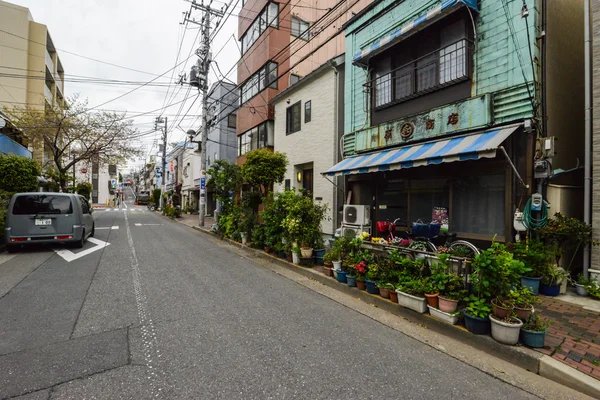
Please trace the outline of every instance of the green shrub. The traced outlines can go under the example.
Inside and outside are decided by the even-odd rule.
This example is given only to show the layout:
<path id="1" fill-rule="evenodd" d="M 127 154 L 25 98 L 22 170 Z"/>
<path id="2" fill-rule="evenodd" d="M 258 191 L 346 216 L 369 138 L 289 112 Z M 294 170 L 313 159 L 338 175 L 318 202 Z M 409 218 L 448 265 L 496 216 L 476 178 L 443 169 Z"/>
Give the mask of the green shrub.
<path id="1" fill-rule="evenodd" d="M 76 189 L 77 193 L 82 196 L 83 196 L 89 200 L 91 200 L 92 186 L 93 185 L 87 182 L 81 182 L 77 184 Z"/>
<path id="2" fill-rule="evenodd" d="M 0 189 L 10 193 L 25 192 L 36 191 L 38 186 L 38 177 L 41 173 L 40 168 L 34 159 L 13 155 L 0 156 Z"/>

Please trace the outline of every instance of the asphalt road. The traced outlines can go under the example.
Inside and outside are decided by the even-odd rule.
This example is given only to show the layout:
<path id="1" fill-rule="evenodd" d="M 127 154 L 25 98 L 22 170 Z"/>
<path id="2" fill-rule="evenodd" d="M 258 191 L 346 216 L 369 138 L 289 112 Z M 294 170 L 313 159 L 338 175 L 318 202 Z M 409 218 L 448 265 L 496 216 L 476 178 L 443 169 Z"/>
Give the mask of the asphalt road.
<path id="1" fill-rule="evenodd" d="M 266 269 L 181 224 L 166 219 L 127 200 L 127 209 L 95 212 L 97 243 L 87 243 L 83 250 L 69 249 L 68 261 L 50 248 L 36 248 L 13 255 L 0 254 L 0 398 L 37 399 L 328 399 L 527 399 L 533 396 L 427 346 Z"/>

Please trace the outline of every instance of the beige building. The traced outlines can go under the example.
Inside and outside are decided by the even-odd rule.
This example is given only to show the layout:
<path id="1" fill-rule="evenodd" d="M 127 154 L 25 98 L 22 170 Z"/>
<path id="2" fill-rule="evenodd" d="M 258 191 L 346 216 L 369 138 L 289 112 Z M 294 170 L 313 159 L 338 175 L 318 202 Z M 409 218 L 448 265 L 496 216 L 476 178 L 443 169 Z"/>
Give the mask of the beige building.
<path id="1" fill-rule="evenodd" d="M 49 107 L 56 105 L 64 106 L 64 69 L 48 29 L 46 25 L 35 22 L 28 8 L 5 2 L 0 0 L 0 111 L 5 107 L 26 106 L 42 111 Z M 49 160 L 41 145 L 28 143 L 22 143 L 33 150 L 33 157 L 43 165 Z M 10 124 L 1 132 L 21 142 L 17 131 L 11 130 Z"/>

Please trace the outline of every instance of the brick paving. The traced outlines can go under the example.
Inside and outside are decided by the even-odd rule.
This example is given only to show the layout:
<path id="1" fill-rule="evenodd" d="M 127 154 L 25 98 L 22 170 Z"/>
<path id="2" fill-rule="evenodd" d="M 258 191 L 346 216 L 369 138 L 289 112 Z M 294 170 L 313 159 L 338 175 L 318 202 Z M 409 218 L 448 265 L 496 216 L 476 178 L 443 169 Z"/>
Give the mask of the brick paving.
<path id="1" fill-rule="evenodd" d="M 583 309 L 581 306 L 566 303 L 556 298 L 540 296 L 541 303 L 536 308 L 542 320 L 551 321 L 545 341 L 545 347 L 537 350 L 554 358 L 595 378 L 600 380 L 600 313 Z"/>

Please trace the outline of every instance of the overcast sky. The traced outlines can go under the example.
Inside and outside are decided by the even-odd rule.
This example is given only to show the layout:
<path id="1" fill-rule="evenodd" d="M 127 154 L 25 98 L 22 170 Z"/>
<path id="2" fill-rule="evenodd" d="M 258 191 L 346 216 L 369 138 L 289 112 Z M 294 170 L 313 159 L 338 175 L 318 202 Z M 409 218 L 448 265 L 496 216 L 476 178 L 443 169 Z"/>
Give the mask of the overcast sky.
<path id="1" fill-rule="evenodd" d="M 34 21 L 47 25 L 62 62 L 65 72 L 65 95 L 70 96 L 78 92 L 82 98 L 88 98 L 90 106 L 96 106 L 112 99 L 138 86 L 105 85 L 94 83 L 69 82 L 69 75 L 141 82 L 146 82 L 153 79 L 174 67 L 178 50 L 184 36 L 179 62 L 188 58 L 197 47 L 200 38 L 197 25 L 189 23 L 186 30 L 182 24 L 184 12 L 190 10 L 190 3 L 182 0 L 7 0 L 13 3 L 29 8 Z M 174 105 L 162 111 L 169 121 L 169 142 L 183 140 L 185 134 L 178 127 L 186 131 L 190 128 L 198 129 L 200 125 L 200 98 L 192 105 L 198 89 L 176 85 L 177 76 L 185 70 L 186 74 L 198 57 L 192 56 L 188 61 L 175 69 L 171 80 L 171 71 L 154 81 L 166 84 L 162 87 L 144 87 L 120 99 L 110 102 L 100 108 L 112 110 L 126 111 L 132 115 L 162 108 L 164 104 L 177 103 L 189 96 L 186 102 Z M 237 31 L 237 8 L 222 27 L 213 43 L 212 52 L 221 72 L 235 82 L 235 65 L 240 52 L 233 36 Z M 159 112 L 134 118 L 135 127 L 141 132 L 153 131 L 154 121 Z M 157 146 L 153 145 L 154 139 L 161 137 L 159 132 L 146 136 L 143 143 L 150 154 L 157 154 Z M 88 60 L 60 50 L 149 73 L 136 72 Z M 220 8 L 224 6 L 224 2 L 213 0 L 213 7 Z M 200 12 L 192 10 L 192 17 L 201 20 Z M 128 165 L 143 165 L 143 160 L 133 160 Z M 211 72 L 209 85 L 217 79 L 216 73 Z M 190 112 L 183 120 L 182 117 L 191 106 Z"/>

